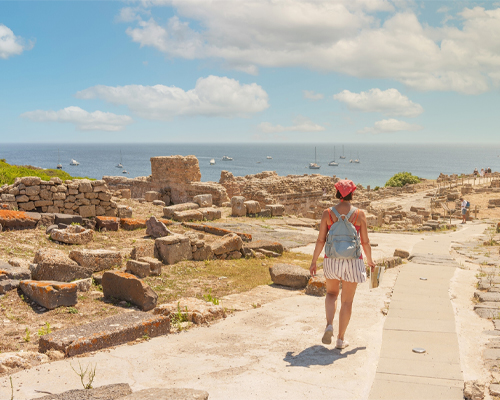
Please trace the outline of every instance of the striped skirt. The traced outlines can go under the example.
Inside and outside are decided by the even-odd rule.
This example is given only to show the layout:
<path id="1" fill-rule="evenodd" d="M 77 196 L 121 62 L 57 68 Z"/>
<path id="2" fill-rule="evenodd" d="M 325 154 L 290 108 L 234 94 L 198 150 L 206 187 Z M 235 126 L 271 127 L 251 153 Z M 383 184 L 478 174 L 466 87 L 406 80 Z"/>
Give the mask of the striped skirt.
<path id="1" fill-rule="evenodd" d="M 366 281 L 367 277 L 366 272 L 366 268 L 363 259 L 349 259 L 329 258 L 325 258 L 323 264 L 324 274 L 327 279 L 335 279 L 350 282 L 362 283 Z"/>

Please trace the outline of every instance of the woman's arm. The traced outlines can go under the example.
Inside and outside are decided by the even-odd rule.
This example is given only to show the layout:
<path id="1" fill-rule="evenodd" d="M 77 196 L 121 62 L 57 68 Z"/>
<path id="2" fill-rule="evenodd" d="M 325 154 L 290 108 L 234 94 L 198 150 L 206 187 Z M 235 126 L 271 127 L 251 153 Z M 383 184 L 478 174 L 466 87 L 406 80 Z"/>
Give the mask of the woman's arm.
<path id="1" fill-rule="evenodd" d="M 328 210 L 325 210 L 323 213 L 320 225 L 320 228 L 313 255 L 310 268 L 310 272 L 312 276 L 316 275 L 317 268 L 316 263 L 318 258 L 322 251 L 326 241 L 327 231 L 328 231 L 327 224 L 330 218 Z"/>
<path id="2" fill-rule="evenodd" d="M 372 259 L 371 247 L 368 235 L 367 226 L 367 221 L 364 212 L 360 209 L 359 215 L 360 235 L 361 242 L 366 258 L 368 266 L 370 266 L 372 269 L 375 265 Z"/>

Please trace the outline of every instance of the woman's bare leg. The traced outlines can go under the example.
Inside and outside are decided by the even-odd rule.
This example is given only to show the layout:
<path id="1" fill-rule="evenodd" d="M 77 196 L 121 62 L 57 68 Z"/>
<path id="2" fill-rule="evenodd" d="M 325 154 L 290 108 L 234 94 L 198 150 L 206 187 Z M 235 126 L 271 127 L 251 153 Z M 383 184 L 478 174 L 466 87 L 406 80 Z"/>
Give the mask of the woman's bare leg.
<path id="1" fill-rule="evenodd" d="M 332 325 L 336 310 L 337 300 L 339 293 L 339 287 L 340 281 L 335 279 L 326 279 L 326 290 L 327 292 L 325 300 L 325 310 L 326 314 L 327 326 Z"/>
<path id="2" fill-rule="evenodd" d="M 339 314 L 339 326 L 338 339 L 344 340 L 344 335 L 350 320 L 351 315 L 352 311 L 352 307 L 353 301 L 357 286 L 357 283 L 353 282 L 349 282 L 343 281 L 342 284 L 341 302 L 341 306 Z M 328 284 L 327 289 L 328 291 Z"/>

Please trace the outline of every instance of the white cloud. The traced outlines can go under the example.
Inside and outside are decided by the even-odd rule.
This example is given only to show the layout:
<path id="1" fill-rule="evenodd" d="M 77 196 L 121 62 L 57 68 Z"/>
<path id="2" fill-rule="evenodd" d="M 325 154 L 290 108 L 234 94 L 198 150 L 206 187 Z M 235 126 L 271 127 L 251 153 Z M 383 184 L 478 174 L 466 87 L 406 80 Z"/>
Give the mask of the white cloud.
<path id="1" fill-rule="evenodd" d="M 171 57 L 190 59 L 211 59 L 221 60 L 230 67 L 256 74 L 259 67 L 273 67 L 300 66 L 317 70 L 338 72 L 357 77 L 394 79 L 418 90 L 450 90 L 474 95 L 489 90 L 495 85 L 490 76 L 500 68 L 500 52 L 496 38 L 500 37 L 500 9 L 486 10 L 480 7 L 465 9 L 456 16 L 460 19 L 461 27 L 447 26 L 436 28 L 421 24 L 416 14 L 407 7 L 394 9 L 389 2 L 370 0 L 290 0 L 286 1 L 256 0 L 227 1 L 221 0 L 159 0 L 143 2 L 145 6 L 162 4 L 174 7 L 178 13 L 162 26 L 152 17 L 126 29 L 131 38 L 142 46 L 154 47 Z M 383 21 L 375 11 L 391 11 L 390 15 Z M 194 21 L 193 28 L 182 19 Z"/>
<path id="2" fill-rule="evenodd" d="M 34 43 L 32 42 L 25 42 L 25 40 L 18 36 L 14 35 L 13 31 L 6 26 L 0 23 L 0 59 L 6 59 L 15 55 L 19 55 L 25 50 L 29 50 L 33 47 Z"/>
<path id="3" fill-rule="evenodd" d="M 206 78 L 199 78 L 196 83 L 195 88 L 187 91 L 174 86 L 157 85 L 153 86 L 131 85 L 114 87 L 99 85 L 81 91 L 76 94 L 77 98 L 88 99 L 99 98 L 111 103 L 125 105 L 134 113 L 146 119 L 163 120 L 168 120 L 176 116 L 191 116 L 195 115 L 233 117 L 245 117 L 251 114 L 263 111 L 268 107 L 268 96 L 262 87 L 254 83 L 250 84 L 241 84 L 236 80 L 225 77 L 210 76 Z"/>
<path id="4" fill-rule="evenodd" d="M 117 115 L 112 113 L 99 111 L 89 112 L 84 110 L 79 107 L 72 106 L 56 111 L 51 111 L 37 110 L 24 113 L 20 116 L 37 122 L 52 122 L 73 123 L 79 131 L 85 131 L 96 130 L 105 131 L 118 131 L 123 130 L 125 126 L 132 123 L 133 119 L 126 115 Z"/>
<path id="5" fill-rule="evenodd" d="M 304 98 L 315 101 L 318 100 L 320 100 L 324 98 L 324 95 L 320 93 L 315 93 L 314 91 L 304 90 L 303 92 Z"/>
<path id="6" fill-rule="evenodd" d="M 345 90 L 333 96 L 333 98 L 346 104 L 349 109 L 366 112 L 380 112 L 386 115 L 390 115 L 410 117 L 415 117 L 419 115 L 424 111 L 421 105 L 414 103 L 396 89 L 388 89 L 384 91 L 377 88 L 373 88 L 366 92 L 355 93 Z"/>
<path id="7" fill-rule="evenodd" d="M 387 120 L 376 121 L 373 127 L 367 127 L 358 131 L 358 133 L 364 134 L 367 133 L 375 134 L 386 133 L 393 133 L 403 131 L 417 131 L 423 129 L 423 127 L 419 125 L 407 123 L 407 122 L 394 119 L 385 119 Z"/>
<path id="8" fill-rule="evenodd" d="M 266 133 L 292 132 L 317 132 L 326 130 L 324 127 L 313 122 L 307 117 L 300 116 L 292 121 L 294 123 L 290 126 L 274 125 L 268 122 L 261 123 L 258 127 L 261 132 Z"/>

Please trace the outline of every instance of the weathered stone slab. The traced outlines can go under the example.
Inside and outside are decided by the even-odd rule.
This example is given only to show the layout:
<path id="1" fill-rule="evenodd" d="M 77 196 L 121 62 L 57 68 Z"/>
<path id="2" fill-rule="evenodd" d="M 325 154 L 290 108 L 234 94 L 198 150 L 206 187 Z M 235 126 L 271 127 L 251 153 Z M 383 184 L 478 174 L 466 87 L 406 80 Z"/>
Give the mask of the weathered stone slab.
<path id="1" fill-rule="evenodd" d="M 155 258 L 149 257 L 142 257 L 138 259 L 138 261 L 148 263 L 149 265 L 150 270 L 149 275 L 161 275 L 162 269 L 162 262 Z"/>
<path id="2" fill-rule="evenodd" d="M 201 247 L 197 247 L 197 249 L 192 253 L 193 255 L 193 260 L 198 261 L 210 260 L 213 259 L 214 255 L 213 251 L 210 245 L 205 245 Z"/>
<path id="3" fill-rule="evenodd" d="M 85 228 L 79 225 L 71 225 L 64 229 L 53 229 L 50 233 L 50 237 L 54 240 L 68 244 L 86 244 L 93 240 L 93 230 Z"/>
<path id="4" fill-rule="evenodd" d="M 211 221 L 222 218 L 222 213 L 220 209 L 215 208 L 211 207 L 206 207 L 208 208 L 201 208 L 195 211 L 198 211 L 202 213 L 203 217 L 204 220 Z"/>
<path id="5" fill-rule="evenodd" d="M 295 288 L 305 288 L 307 285 L 310 278 L 310 274 L 309 271 L 298 266 L 289 264 L 277 264 L 272 267 L 269 270 L 273 283 L 284 286 Z"/>
<path id="6" fill-rule="evenodd" d="M 144 198 L 146 202 L 152 202 L 156 200 L 160 200 L 161 198 L 161 193 L 160 193 L 156 191 L 148 191 L 144 193 Z"/>
<path id="7" fill-rule="evenodd" d="M 192 255 L 192 250 L 189 238 L 183 235 L 175 234 L 168 236 L 159 238 L 155 240 L 155 245 L 160 259 L 165 263 L 171 265 L 183 260 L 191 260 L 193 256 Z"/>
<path id="8" fill-rule="evenodd" d="M 129 342 L 148 334 L 150 338 L 170 333 L 170 323 L 169 318 L 159 315 L 154 316 L 148 313 L 137 311 L 123 313 L 82 325 L 58 331 L 52 333 L 41 337 L 39 343 L 39 351 L 43 353 L 50 349 L 58 350 L 64 353 L 68 356 L 72 356 L 102 349 L 118 345 Z"/>
<path id="9" fill-rule="evenodd" d="M 411 254 L 409 258 L 413 263 L 422 264 L 434 265 L 447 266 L 457 267 L 458 265 L 455 260 L 449 256 L 443 255 L 428 254 L 420 253 Z"/>
<path id="10" fill-rule="evenodd" d="M 82 279 L 71 282 L 75 284 L 76 284 L 78 293 L 79 292 L 88 292 L 90 289 L 92 285 L 92 281 L 93 279 L 92 277 L 90 278 Z"/>
<path id="11" fill-rule="evenodd" d="M 69 258 L 64 252 L 54 249 L 42 249 L 35 252 L 34 263 L 30 267 L 32 279 L 39 280 L 65 282 L 70 282 L 76 279 L 88 278 L 92 276 L 93 269 L 80 266 L 74 261 Z"/>
<path id="12" fill-rule="evenodd" d="M 182 204 L 178 204 L 171 206 L 166 207 L 163 209 L 163 213 L 166 218 L 173 218 L 174 213 L 182 211 L 198 209 L 200 206 L 196 203 L 180 203 Z"/>
<path id="13" fill-rule="evenodd" d="M 146 235 L 148 235 L 154 238 L 158 238 L 170 235 L 172 232 L 168 229 L 164 223 L 160 221 L 154 216 L 153 216 L 146 220 L 147 231 L 146 229 Z"/>
<path id="14" fill-rule="evenodd" d="M 208 392 L 199 390 L 183 388 L 175 388 L 163 389 L 151 388 L 149 389 L 145 389 L 134 393 L 120 400 L 208 400 L 209 396 Z"/>
<path id="15" fill-rule="evenodd" d="M 500 293 L 498 292 L 484 292 L 476 291 L 473 296 L 481 302 L 500 302 Z"/>
<path id="16" fill-rule="evenodd" d="M 404 259 L 408 258 L 410 254 L 409 253 L 408 251 L 400 249 L 396 249 L 394 252 L 393 256 L 395 257 L 399 257 Z"/>
<path id="17" fill-rule="evenodd" d="M 235 233 L 231 233 L 224 236 L 219 240 L 211 244 L 212 250 L 215 255 L 220 255 L 231 252 L 236 250 L 238 251 L 242 249 L 243 243 L 242 239 Z"/>
<path id="18" fill-rule="evenodd" d="M 152 257 L 152 258 L 156 257 L 156 253 L 157 253 L 155 245 L 155 241 L 151 239 L 137 239 L 133 245 L 133 248 L 131 252 L 131 259 L 137 260 L 142 257 Z"/>
<path id="19" fill-rule="evenodd" d="M 122 218 L 132 218 L 133 214 L 133 210 L 131 207 L 124 205 L 118 205 L 117 208 L 117 217 Z"/>
<path id="20" fill-rule="evenodd" d="M 500 303 L 496 302 L 485 302 L 483 303 L 479 303 L 474 306 L 474 310 L 480 317 L 490 319 L 498 319 L 500 316 Z"/>
<path id="21" fill-rule="evenodd" d="M 153 310 L 154 314 L 160 314 L 166 316 L 180 312 L 187 320 L 196 324 L 200 324 L 225 317 L 225 313 L 223 307 L 197 298 L 189 297 L 187 298 L 182 298 L 170 303 L 162 304 L 158 306 Z"/>
<path id="22" fill-rule="evenodd" d="M 18 280 L 6 279 L 8 280 L 0 280 L 0 294 L 4 294 L 19 287 L 19 285 L 20 281 Z"/>
<path id="23" fill-rule="evenodd" d="M 259 202 L 254 200 L 247 200 L 249 201 L 245 201 L 244 204 L 246 208 L 246 214 L 249 215 L 249 214 L 252 215 L 257 214 L 261 211 L 261 207 Z"/>
<path id="24" fill-rule="evenodd" d="M 149 263 L 136 260 L 128 260 L 127 263 L 126 268 L 126 272 L 134 275 L 142 279 L 143 278 L 148 277 L 151 273 L 150 267 Z"/>
<path id="25" fill-rule="evenodd" d="M 147 227 L 145 219 L 129 218 L 121 218 L 120 221 L 120 225 L 121 229 L 127 230 L 129 231 L 139 229 L 144 229 Z"/>
<path id="26" fill-rule="evenodd" d="M 62 306 L 72 306 L 77 304 L 77 285 L 73 283 L 58 282 L 52 281 L 41 281 L 25 280 L 20 282 L 19 286 L 23 293 L 38 304 L 48 309 L 53 309 Z"/>
<path id="27" fill-rule="evenodd" d="M 36 398 L 36 400 L 112 400 L 121 399 L 132 393 L 130 386 L 125 383 L 120 384 L 115 384 L 103 386 L 91 389 L 76 389 L 57 394 L 53 394 Z"/>
<path id="28" fill-rule="evenodd" d="M 94 272 L 100 271 L 121 265 L 122 261 L 122 257 L 119 251 L 105 250 L 97 249 L 99 250 L 81 249 L 76 250 L 71 250 L 69 254 L 69 258 L 73 260 L 83 267 L 90 268 Z"/>
<path id="29" fill-rule="evenodd" d="M 29 269 L 21 267 L 13 266 L 0 260 L 0 275 L 5 275 L 6 279 L 21 280 L 31 279 L 31 273 Z"/>
<path id="30" fill-rule="evenodd" d="M 136 305 L 144 311 L 148 311 L 152 309 L 156 306 L 158 296 L 146 283 L 132 274 L 116 271 L 107 271 L 103 274 L 102 283 L 103 293 L 105 297 L 113 297 L 117 299 L 128 301 Z"/>
<path id="31" fill-rule="evenodd" d="M 231 199 L 232 216 L 237 217 L 242 216 L 246 216 L 247 210 L 246 211 L 245 201 L 245 197 L 241 196 L 233 196 Z"/>
<path id="32" fill-rule="evenodd" d="M 323 274 L 319 274 L 315 276 L 310 278 L 307 285 L 306 290 L 306 294 L 310 295 L 319 296 L 325 296 L 326 294 L 326 280 Z"/>
<path id="33" fill-rule="evenodd" d="M 0 224 L 4 230 L 27 229 L 34 229 L 37 225 L 41 217 L 41 215 L 37 213 L 32 213 L 21 211 L 16 211 L 0 209 Z"/>
<path id="34" fill-rule="evenodd" d="M 266 218 L 270 218 L 272 217 L 272 213 L 270 209 L 263 209 L 258 213 L 256 215 L 257 217 Z"/>
<path id="35" fill-rule="evenodd" d="M 200 194 L 202 195 L 197 195 L 193 197 L 193 202 L 198 204 L 200 207 L 201 208 L 208 207 L 212 207 L 213 203 L 212 196 L 211 194 Z"/>
<path id="36" fill-rule="evenodd" d="M 284 250 L 284 248 L 282 244 L 278 242 L 274 242 L 269 240 L 257 240 L 245 244 L 244 247 L 255 251 L 258 251 L 262 249 L 270 251 L 281 254 L 283 254 Z"/>
<path id="37" fill-rule="evenodd" d="M 187 210 L 185 211 L 177 211 L 173 213 L 172 219 L 179 222 L 198 221 L 204 220 L 203 219 L 203 213 L 202 213 L 198 210 Z"/>
<path id="38" fill-rule="evenodd" d="M 402 259 L 399 257 L 388 257 L 383 259 L 375 261 L 375 264 L 380 266 L 384 266 L 388 269 L 393 268 L 397 266 L 402 264 Z"/>
<path id="39" fill-rule="evenodd" d="M 58 224 L 63 223 L 67 225 L 76 224 L 82 224 L 83 222 L 83 217 L 79 215 L 65 214 L 58 213 L 54 214 L 54 224 Z"/>
<path id="40" fill-rule="evenodd" d="M 46 355 L 31 351 L 21 351 L 19 352 L 4 352 L 0 353 L 0 374 L 8 373 L 12 370 L 21 369 L 27 369 L 33 366 L 48 362 L 50 358 Z"/>
<path id="41" fill-rule="evenodd" d="M 279 204 L 274 204 L 272 205 L 266 205 L 265 208 L 270 209 L 273 217 L 283 216 L 284 212 L 285 212 L 285 208 L 283 205 Z"/>
<path id="42" fill-rule="evenodd" d="M 99 216 L 97 217 L 96 218 L 96 228 L 100 230 L 114 231 L 118 231 L 118 230 L 120 226 L 120 218 L 115 217 L 103 216 Z"/>

